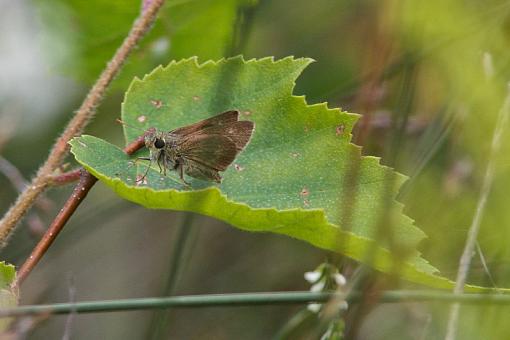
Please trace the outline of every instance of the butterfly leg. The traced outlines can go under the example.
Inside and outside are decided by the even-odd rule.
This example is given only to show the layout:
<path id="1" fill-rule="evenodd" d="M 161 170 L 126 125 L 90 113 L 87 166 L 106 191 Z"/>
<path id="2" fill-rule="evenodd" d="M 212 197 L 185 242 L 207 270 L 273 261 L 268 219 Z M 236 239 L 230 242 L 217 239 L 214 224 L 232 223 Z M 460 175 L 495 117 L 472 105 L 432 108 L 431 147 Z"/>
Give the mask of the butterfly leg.
<path id="1" fill-rule="evenodd" d="M 144 183 L 143 182 L 147 175 L 152 163 L 152 160 L 150 158 L 146 157 L 139 157 L 135 160 L 149 160 L 149 164 L 146 169 L 142 177 L 138 179 L 137 178 L 137 182 L 142 183 Z"/>
<path id="2" fill-rule="evenodd" d="M 137 178 L 137 182 L 143 182 L 146 176 L 147 178 L 147 173 L 148 173 L 152 163 L 152 160 L 148 157 L 136 157 L 135 161 L 129 166 L 135 165 L 139 161 L 149 161 L 149 165 L 145 171 L 145 172 L 142 177 L 141 176 L 138 180 Z"/>
<path id="3" fill-rule="evenodd" d="M 136 165 L 136 163 L 140 160 L 150 160 L 148 161 L 152 160 L 148 157 L 137 157 L 133 162 L 129 162 L 132 164 L 130 165 Z"/>
<path id="4" fill-rule="evenodd" d="M 184 166 L 181 159 L 177 159 L 174 168 L 177 172 L 178 170 L 179 176 L 182 181 L 186 186 L 190 186 L 190 182 L 189 184 L 184 178 Z"/>
<path id="5" fill-rule="evenodd" d="M 159 169 L 159 173 L 162 174 L 164 175 L 162 176 L 166 176 L 166 167 L 164 164 L 162 167 L 161 162 L 158 158 L 157 164 Z"/>
<path id="6" fill-rule="evenodd" d="M 189 182 L 187 182 L 184 178 L 184 168 L 181 164 L 180 167 L 179 173 L 180 177 L 180 178 L 186 186 L 191 186 Z"/>

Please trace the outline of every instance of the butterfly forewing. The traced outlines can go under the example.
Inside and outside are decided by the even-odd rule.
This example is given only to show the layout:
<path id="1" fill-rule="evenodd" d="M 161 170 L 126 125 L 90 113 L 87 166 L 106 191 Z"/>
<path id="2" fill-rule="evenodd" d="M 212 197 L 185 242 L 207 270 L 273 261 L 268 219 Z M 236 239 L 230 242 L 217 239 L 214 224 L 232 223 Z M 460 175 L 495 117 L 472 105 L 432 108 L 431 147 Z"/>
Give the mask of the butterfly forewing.
<path id="1" fill-rule="evenodd" d="M 254 127 L 254 123 L 250 121 L 239 121 L 238 119 L 239 111 L 229 111 L 191 125 L 176 129 L 169 133 L 177 137 L 181 136 L 182 137 L 191 138 L 191 135 L 220 135 L 230 138 L 236 145 L 236 150 L 241 151 L 250 140 Z"/>
<path id="2" fill-rule="evenodd" d="M 170 133 L 183 136 L 191 134 L 208 129 L 212 127 L 216 127 L 226 125 L 230 123 L 238 122 L 239 111 L 227 111 L 207 119 L 205 119 L 196 123 L 192 124 L 172 130 Z"/>

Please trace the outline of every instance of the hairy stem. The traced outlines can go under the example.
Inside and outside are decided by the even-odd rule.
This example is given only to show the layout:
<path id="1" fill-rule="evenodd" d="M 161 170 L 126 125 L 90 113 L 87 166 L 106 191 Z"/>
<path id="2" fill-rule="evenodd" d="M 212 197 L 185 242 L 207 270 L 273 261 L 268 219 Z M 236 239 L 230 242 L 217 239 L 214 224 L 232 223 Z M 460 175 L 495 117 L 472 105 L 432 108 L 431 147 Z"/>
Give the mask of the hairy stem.
<path id="1" fill-rule="evenodd" d="M 50 184 L 53 172 L 61 164 L 68 153 L 69 147 L 68 142 L 74 137 L 81 134 L 88 123 L 95 114 L 96 108 L 100 103 L 105 93 L 111 82 L 119 72 L 123 64 L 129 55 L 141 39 L 150 28 L 155 20 L 158 12 L 165 0 L 153 0 L 134 23 L 130 32 L 103 71 L 78 110 L 67 126 L 62 134 L 57 140 L 44 164 L 40 168 L 31 182 L 18 197 L 15 203 L 7 212 L 0 222 L 0 243 L 5 243 L 18 223 L 28 210 L 36 199 L 45 189 Z"/>
<path id="2" fill-rule="evenodd" d="M 27 184 L 26 180 L 18 169 L 6 159 L 0 156 L 0 172 L 10 181 L 12 185 L 19 193 L 23 192 L 23 191 Z M 44 224 L 38 213 L 35 211 L 33 211 L 28 214 L 27 220 L 27 224 L 31 233 L 40 236 L 44 231 Z M 43 195 L 41 195 L 35 203 L 40 210 L 47 211 L 53 206 L 53 202 Z"/>

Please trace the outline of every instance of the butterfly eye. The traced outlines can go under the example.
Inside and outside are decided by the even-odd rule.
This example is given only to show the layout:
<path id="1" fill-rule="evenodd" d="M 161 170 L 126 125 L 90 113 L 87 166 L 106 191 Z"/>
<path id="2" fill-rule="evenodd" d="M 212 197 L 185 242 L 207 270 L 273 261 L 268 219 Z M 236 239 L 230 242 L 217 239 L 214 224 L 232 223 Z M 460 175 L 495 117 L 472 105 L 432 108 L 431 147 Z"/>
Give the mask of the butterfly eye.
<path id="1" fill-rule="evenodd" d="M 165 145 L 165 144 L 164 140 L 163 140 L 159 138 L 157 138 L 154 143 L 154 146 L 159 149 L 163 148 Z"/>

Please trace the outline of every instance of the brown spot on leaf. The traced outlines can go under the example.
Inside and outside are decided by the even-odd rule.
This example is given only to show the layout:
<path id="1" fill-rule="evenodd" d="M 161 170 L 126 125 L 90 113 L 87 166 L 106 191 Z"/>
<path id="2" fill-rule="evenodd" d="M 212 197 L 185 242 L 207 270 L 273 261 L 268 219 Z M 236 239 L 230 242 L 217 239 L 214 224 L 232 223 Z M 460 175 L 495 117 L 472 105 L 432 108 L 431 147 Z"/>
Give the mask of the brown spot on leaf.
<path id="1" fill-rule="evenodd" d="M 338 136 L 344 135 L 343 134 L 345 129 L 345 125 L 343 124 L 341 124 L 337 126 L 335 130 L 335 134 Z"/>
<path id="2" fill-rule="evenodd" d="M 136 181 L 135 181 L 137 185 L 142 185 L 140 184 L 146 185 L 148 184 L 147 179 L 146 177 L 140 174 L 138 174 L 136 178 Z"/>
<path id="3" fill-rule="evenodd" d="M 158 109 L 162 107 L 163 103 L 161 100 L 151 100 L 151 104 Z"/>
<path id="4" fill-rule="evenodd" d="M 140 123 L 144 123 L 146 121 L 146 117 L 145 115 L 141 115 L 137 117 L 137 121 Z"/>
<path id="5" fill-rule="evenodd" d="M 306 133 L 310 131 L 308 130 L 310 130 L 308 126 L 307 125 L 304 127 L 304 132 Z"/>
<path id="6" fill-rule="evenodd" d="M 291 157 L 296 158 L 300 156 L 300 154 L 296 152 L 292 152 L 294 153 L 290 153 Z"/>
<path id="7" fill-rule="evenodd" d="M 304 201 L 303 199 L 303 204 L 305 207 L 309 207 L 310 206 L 310 202 L 309 201 L 305 199 Z"/>
<path id="8" fill-rule="evenodd" d="M 193 100 L 195 101 L 199 101 L 201 98 L 198 96 L 193 96 Z"/>
<path id="9" fill-rule="evenodd" d="M 304 197 L 308 196 L 310 192 L 309 191 L 305 186 L 301 191 L 300 194 L 303 198 Z"/>
<path id="10" fill-rule="evenodd" d="M 249 116 L 253 113 L 250 111 L 243 111 L 242 114 L 246 116 Z"/>
<path id="11" fill-rule="evenodd" d="M 236 171 L 243 171 L 244 169 L 244 167 L 243 167 L 238 164 L 234 164 L 234 167 Z"/>

